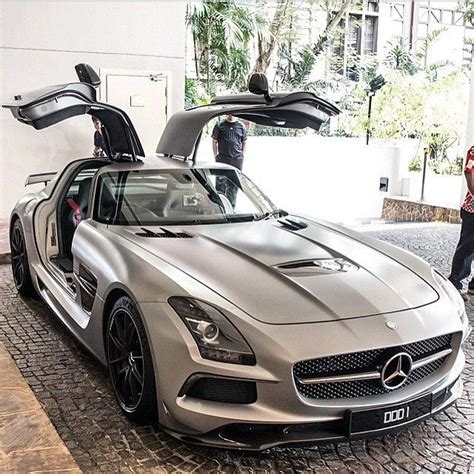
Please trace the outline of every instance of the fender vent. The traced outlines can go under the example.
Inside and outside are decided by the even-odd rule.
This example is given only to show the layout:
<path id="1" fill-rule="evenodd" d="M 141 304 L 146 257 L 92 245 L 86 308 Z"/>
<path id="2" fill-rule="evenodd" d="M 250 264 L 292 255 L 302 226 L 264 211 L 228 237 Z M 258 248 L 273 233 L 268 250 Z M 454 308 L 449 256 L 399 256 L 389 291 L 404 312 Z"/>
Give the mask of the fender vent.
<path id="1" fill-rule="evenodd" d="M 141 237 L 150 238 L 193 238 L 190 234 L 183 232 L 172 232 L 164 228 L 160 228 L 161 232 L 154 232 L 146 228 L 142 228 L 142 232 L 137 232 L 136 235 Z"/>
<path id="2" fill-rule="evenodd" d="M 308 227 L 307 224 L 301 221 L 291 218 L 286 217 L 288 218 L 281 219 L 277 219 L 279 220 L 277 221 L 283 228 L 294 231 L 301 230 Z"/>

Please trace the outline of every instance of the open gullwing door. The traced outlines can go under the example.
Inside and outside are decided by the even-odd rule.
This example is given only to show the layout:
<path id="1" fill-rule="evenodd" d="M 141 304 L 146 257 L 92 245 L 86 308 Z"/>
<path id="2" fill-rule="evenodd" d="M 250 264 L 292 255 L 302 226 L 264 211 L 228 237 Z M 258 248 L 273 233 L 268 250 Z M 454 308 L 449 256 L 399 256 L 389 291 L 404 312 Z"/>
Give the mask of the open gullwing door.
<path id="1" fill-rule="evenodd" d="M 102 123 L 106 154 L 112 159 L 120 158 L 125 156 L 135 160 L 137 156 L 144 156 L 144 152 L 136 131 L 128 115 L 122 110 L 114 106 L 97 101 L 96 88 L 100 83 L 98 76 L 89 65 L 82 64 L 75 67 L 81 82 L 77 82 L 46 87 L 37 90 L 15 95 L 11 100 L 4 102 L 2 106 L 11 110 L 14 117 L 19 121 L 40 130 L 75 116 L 87 114 L 97 117 Z"/>
<path id="2" fill-rule="evenodd" d="M 181 111 L 173 115 L 169 121 L 162 135 L 156 151 L 158 154 L 188 158 L 193 154 L 198 145 L 203 128 L 208 122 L 217 116 L 231 114 L 235 116 L 261 125 L 288 128 L 302 129 L 307 127 L 317 130 L 332 116 L 339 114 L 340 110 L 334 105 L 310 92 L 275 93 L 271 96 L 258 92 L 255 94 L 249 93 L 215 97 L 209 105 L 197 107 Z"/>

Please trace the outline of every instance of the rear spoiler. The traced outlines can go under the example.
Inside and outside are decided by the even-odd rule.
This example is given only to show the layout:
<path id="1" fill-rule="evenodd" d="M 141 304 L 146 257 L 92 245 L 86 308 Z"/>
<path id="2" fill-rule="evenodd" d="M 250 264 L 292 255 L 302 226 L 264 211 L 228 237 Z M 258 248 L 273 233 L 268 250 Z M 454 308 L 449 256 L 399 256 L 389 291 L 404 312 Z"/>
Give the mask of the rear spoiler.
<path id="1" fill-rule="evenodd" d="M 27 186 L 35 184 L 42 183 L 46 186 L 48 182 L 52 180 L 52 178 L 58 173 L 54 172 L 49 172 L 47 173 L 43 173 L 35 174 L 31 175 L 26 179 L 25 186 Z"/>

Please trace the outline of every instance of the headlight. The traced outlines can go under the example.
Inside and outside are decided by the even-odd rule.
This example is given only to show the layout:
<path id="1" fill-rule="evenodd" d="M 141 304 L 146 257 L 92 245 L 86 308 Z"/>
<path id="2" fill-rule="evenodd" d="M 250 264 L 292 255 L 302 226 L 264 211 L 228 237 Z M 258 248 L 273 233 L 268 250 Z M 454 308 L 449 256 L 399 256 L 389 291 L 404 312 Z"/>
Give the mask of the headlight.
<path id="1" fill-rule="evenodd" d="M 445 278 L 439 271 L 433 268 L 432 271 L 433 276 L 436 281 L 444 291 L 453 304 L 459 317 L 463 320 L 465 316 L 465 304 L 463 299 L 459 292 L 450 281 Z"/>
<path id="2" fill-rule="evenodd" d="M 243 337 L 234 326 L 222 313 L 212 306 L 206 303 L 191 298 L 181 297 L 170 297 L 168 302 L 184 322 L 190 331 L 198 346 L 201 356 L 206 359 L 230 363 L 248 365 L 256 365 L 255 355 Z"/>

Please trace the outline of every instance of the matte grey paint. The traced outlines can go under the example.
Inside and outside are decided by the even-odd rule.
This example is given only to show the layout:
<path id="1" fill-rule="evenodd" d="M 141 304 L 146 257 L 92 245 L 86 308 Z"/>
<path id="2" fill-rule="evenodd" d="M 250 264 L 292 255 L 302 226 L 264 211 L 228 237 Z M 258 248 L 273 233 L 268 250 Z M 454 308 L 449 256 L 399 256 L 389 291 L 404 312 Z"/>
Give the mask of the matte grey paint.
<path id="1" fill-rule="evenodd" d="M 106 300 L 115 289 L 125 292 L 136 302 L 146 329 L 154 361 L 161 425 L 178 436 L 191 435 L 212 442 L 204 433 L 233 422 L 280 423 L 301 423 L 341 419 L 347 409 L 379 406 L 399 402 L 425 392 L 442 389 L 458 378 L 465 362 L 460 346 L 462 334 L 467 334 L 467 318 L 463 321 L 456 315 L 451 302 L 434 279 L 429 265 L 413 255 L 364 235 L 331 224 L 298 217 L 309 225 L 306 229 L 294 233 L 283 230 L 275 220 L 257 222 L 200 226 L 169 226 L 174 230 L 184 230 L 193 235 L 193 239 L 148 239 L 134 235 L 138 228 L 109 226 L 86 219 L 78 226 L 73 242 L 75 279 L 81 264 L 97 278 L 97 293 L 90 313 L 83 309 L 79 294 L 74 297 L 41 254 L 46 234 L 40 222 L 33 218 L 44 209 L 53 208 L 65 185 L 84 160 L 69 164 L 41 193 L 29 195 L 19 201 L 12 214 L 21 219 L 25 232 L 32 276 L 36 287 L 47 304 L 85 346 L 105 364 L 103 333 Z M 295 389 L 291 366 L 300 360 L 403 344 L 448 333 L 456 333 L 453 351 L 439 372 L 414 384 L 381 396 L 335 400 L 304 400 Z M 219 308 L 240 331 L 254 351 L 258 365 L 251 367 L 203 360 L 191 335 L 180 318 L 167 303 L 168 297 L 181 295 L 201 299 Z M 258 401 L 246 406 L 213 403 L 177 396 L 183 385 L 194 372 L 258 380 Z M 342 274 L 289 278 L 274 268 L 275 264 L 300 259 L 325 257 L 340 255 L 359 266 L 359 270 Z M 190 168 L 190 164 L 171 159 L 151 158 L 141 163 L 105 164 L 96 175 L 110 170 Z M 387 320 L 395 322 L 398 329 L 388 329 Z M 461 387 L 458 383 L 453 396 L 459 396 Z"/>

